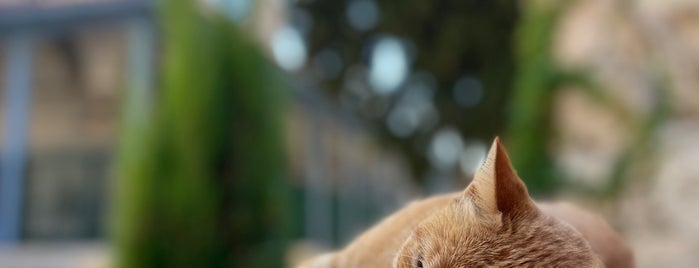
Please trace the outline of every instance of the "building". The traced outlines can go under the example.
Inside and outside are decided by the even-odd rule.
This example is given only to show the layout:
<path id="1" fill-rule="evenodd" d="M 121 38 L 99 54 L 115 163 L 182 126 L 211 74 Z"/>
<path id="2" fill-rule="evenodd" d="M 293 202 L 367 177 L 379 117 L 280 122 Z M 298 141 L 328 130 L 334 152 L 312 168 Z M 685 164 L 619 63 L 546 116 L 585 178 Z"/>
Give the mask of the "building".
<path id="1" fill-rule="evenodd" d="M 103 246 L 107 228 L 113 180 L 111 166 L 118 143 L 119 119 L 125 116 L 143 116 L 149 109 L 152 98 L 157 54 L 157 32 L 152 19 L 154 3 L 146 0 L 102 0 L 97 1 L 21 1 L 0 3 L 0 102 L 0 153 L 0 244 L 15 245 L 43 241 L 60 242 L 53 247 L 26 250 L 30 254 L 4 253 L 9 258 L 20 258 L 16 262 L 32 261 L 29 266 L 52 267 L 61 265 L 52 262 L 41 263 L 37 256 L 50 256 L 65 243 L 88 240 Z M 293 82 L 289 111 L 286 115 L 288 147 L 291 176 L 303 201 L 302 224 L 304 237 L 330 246 L 346 242 L 362 229 L 417 194 L 406 162 L 399 154 L 382 146 L 362 123 L 332 104 L 319 88 L 300 82 Z M 80 254 L 61 251 L 67 263 Z M 105 247 L 99 246 L 96 251 L 105 254 Z M 87 251 L 78 245 L 77 252 Z M 88 252 L 95 251 L 92 242 Z"/>

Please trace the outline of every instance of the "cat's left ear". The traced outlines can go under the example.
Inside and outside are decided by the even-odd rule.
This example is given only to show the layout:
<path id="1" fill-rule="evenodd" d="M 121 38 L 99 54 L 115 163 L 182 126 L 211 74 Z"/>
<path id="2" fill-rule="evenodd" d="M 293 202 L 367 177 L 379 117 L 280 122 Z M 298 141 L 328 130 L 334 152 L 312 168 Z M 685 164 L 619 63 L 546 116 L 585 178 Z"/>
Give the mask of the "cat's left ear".
<path id="1" fill-rule="evenodd" d="M 469 199 L 478 207 L 481 212 L 486 212 L 496 214 L 500 213 L 505 216 L 510 215 L 526 215 L 538 211 L 533 201 L 530 197 L 524 183 L 519 177 L 514 169 L 504 148 L 500 142 L 499 138 L 495 138 L 491 148 L 483 164 L 480 169 L 474 176 L 473 180 L 464 192 L 465 197 Z"/>

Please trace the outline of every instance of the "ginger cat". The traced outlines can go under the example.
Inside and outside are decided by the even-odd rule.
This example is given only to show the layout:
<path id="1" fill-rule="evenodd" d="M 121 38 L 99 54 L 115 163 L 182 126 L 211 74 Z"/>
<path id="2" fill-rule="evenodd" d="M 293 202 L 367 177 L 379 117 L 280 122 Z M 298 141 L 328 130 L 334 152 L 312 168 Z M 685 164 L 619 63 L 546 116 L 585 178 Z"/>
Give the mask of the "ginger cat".
<path id="1" fill-rule="evenodd" d="M 464 192 L 437 196 L 412 203 L 387 218 L 361 235 L 343 250 L 319 256 L 302 264 L 300 268 L 314 268 L 393 267 L 397 268 L 480 267 L 597 267 L 620 268 L 634 267 L 633 257 L 630 249 L 616 232 L 601 219 L 567 204 L 535 204 L 528 194 L 526 187 L 514 170 L 503 147 L 496 138 L 484 163 Z"/>

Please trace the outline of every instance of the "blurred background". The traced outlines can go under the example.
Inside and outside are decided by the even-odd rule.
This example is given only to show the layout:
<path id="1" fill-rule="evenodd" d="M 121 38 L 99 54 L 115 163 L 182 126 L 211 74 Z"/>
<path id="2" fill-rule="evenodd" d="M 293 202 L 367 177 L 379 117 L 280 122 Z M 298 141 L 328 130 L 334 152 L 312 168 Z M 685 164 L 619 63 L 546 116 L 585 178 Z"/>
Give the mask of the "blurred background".
<path id="1" fill-rule="evenodd" d="M 339 248 L 383 217 L 415 198 L 463 189 L 481 163 L 494 136 L 501 136 L 519 173 L 536 199 L 570 200 L 602 215 L 632 243 L 639 267 L 698 267 L 699 241 L 699 0 L 456 1 L 380 0 L 0 0 L 0 267 L 288 267 L 318 252 Z"/>

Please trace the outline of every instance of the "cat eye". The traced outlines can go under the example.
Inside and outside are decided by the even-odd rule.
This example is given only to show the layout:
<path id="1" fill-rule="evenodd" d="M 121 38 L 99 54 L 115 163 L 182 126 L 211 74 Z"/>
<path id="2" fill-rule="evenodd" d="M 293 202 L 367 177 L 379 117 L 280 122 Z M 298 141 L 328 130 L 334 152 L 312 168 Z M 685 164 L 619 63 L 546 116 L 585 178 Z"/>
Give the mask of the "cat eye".
<path id="1" fill-rule="evenodd" d="M 423 268 L 423 260 L 422 262 L 423 257 L 420 255 L 417 259 L 417 261 L 415 267 L 419 268 Z"/>

